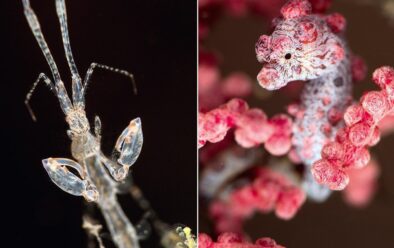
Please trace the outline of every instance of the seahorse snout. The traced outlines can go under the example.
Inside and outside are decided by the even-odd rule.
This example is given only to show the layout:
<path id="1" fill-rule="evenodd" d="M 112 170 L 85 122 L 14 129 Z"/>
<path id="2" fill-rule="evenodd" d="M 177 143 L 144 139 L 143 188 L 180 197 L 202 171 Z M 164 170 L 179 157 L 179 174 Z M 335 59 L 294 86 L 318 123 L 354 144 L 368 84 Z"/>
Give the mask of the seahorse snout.
<path id="1" fill-rule="evenodd" d="M 257 79 L 260 86 L 268 90 L 276 90 L 285 86 L 287 82 L 280 76 L 281 74 L 274 68 L 263 67 L 257 76 Z"/>

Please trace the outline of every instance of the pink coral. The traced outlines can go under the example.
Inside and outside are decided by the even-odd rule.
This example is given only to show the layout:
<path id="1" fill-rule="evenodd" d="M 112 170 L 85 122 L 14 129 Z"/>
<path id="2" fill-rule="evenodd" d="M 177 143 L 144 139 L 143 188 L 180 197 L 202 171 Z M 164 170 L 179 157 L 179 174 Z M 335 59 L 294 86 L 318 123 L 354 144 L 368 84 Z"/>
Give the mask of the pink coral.
<path id="1" fill-rule="evenodd" d="M 310 2 L 302 0 L 295 0 L 291 1 L 288 1 L 281 9 L 281 13 L 285 19 L 290 19 L 308 15 L 312 12 L 312 7 L 310 3 Z"/>
<path id="2" fill-rule="evenodd" d="M 257 176 L 252 183 L 233 190 L 226 201 L 215 201 L 211 204 L 210 211 L 211 215 L 216 221 L 216 229 L 218 233 L 227 231 L 231 231 L 240 233 L 242 226 L 241 224 L 243 220 L 251 215 L 256 211 L 260 211 L 266 213 L 274 210 L 276 215 L 280 218 L 287 220 L 293 218 L 296 213 L 305 201 L 305 196 L 304 192 L 290 181 L 286 177 L 266 168 L 262 168 L 257 171 Z"/>
<path id="3" fill-rule="evenodd" d="M 321 160 L 315 162 L 312 168 L 312 172 L 315 178 L 319 183 L 328 185 L 332 190 L 341 190 L 345 188 L 349 182 L 349 170 L 360 169 L 364 168 L 368 163 L 370 159 L 370 155 L 368 149 L 369 146 L 376 145 L 380 138 L 380 133 L 378 128 L 378 124 L 393 111 L 394 103 L 394 92 L 390 91 L 391 87 L 394 83 L 394 69 L 390 67 L 380 67 L 373 74 L 373 81 L 382 89 L 379 91 L 370 91 L 364 94 L 360 100 L 360 104 L 356 103 L 349 107 L 344 114 L 344 118 L 346 126 L 338 132 L 336 139 L 339 144 L 331 142 L 325 145 L 322 151 L 329 150 L 335 150 L 332 152 L 338 152 L 343 149 L 346 155 L 334 162 L 328 158 L 323 156 Z"/>
<path id="4" fill-rule="evenodd" d="M 220 234 L 215 243 L 207 234 L 201 233 L 198 236 L 198 248 L 285 248 L 282 246 L 277 244 L 273 239 L 269 238 L 261 238 L 257 240 L 254 244 L 246 241 L 239 235 L 234 233 L 227 232 Z"/>
<path id="5" fill-rule="evenodd" d="M 344 31 L 346 27 L 346 20 L 341 14 L 337 13 L 332 13 L 334 14 L 331 14 L 326 17 L 326 21 L 328 25 L 334 33 L 339 33 Z"/>
<path id="6" fill-rule="evenodd" d="M 200 113 L 199 117 L 198 142 L 200 147 L 204 146 L 207 141 L 214 143 L 223 140 L 227 133 L 231 128 L 235 128 L 234 132 L 237 143 L 243 147 L 248 148 L 254 147 L 259 145 L 265 143 L 265 147 L 271 154 L 278 155 L 285 155 L 291 148 L 292 122 L 291 118 L 284 114 L 277 115 L 269 119 L 262 110 L 254 108 L 250 109 L 246 102 L 240 99 L 233 99 L 227 103 L 206 113 Z"/>
<path id="7" fill-rule="evenodd" d="M 367 72 L 367 67 L 364 61 L 360 56 L 354 55 L 351 58 L 351 67 L 352 77 L 354 81 L 361 81 L 365 79 Z"/>

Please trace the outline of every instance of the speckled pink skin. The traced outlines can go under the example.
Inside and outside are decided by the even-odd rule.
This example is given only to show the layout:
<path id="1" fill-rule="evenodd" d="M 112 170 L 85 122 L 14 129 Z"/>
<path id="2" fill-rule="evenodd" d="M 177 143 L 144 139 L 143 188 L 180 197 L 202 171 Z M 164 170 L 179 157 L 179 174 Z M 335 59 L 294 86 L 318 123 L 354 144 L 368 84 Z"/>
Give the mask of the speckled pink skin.
<path id="1" fill-rule="evenodd" d="M 331 192 L 327 187 L 317 184 L 311 175 L 310 169 L 313 163 L 321 158 L 321 151 L 324 144 L 335 137 L 336 131 L 342 124 L 340 120 L 345 109 L 351 101 L 352 79 L 350 59 L 350 52 L 342 35 L 341 34 L 345 26 L 343 17 L 338 14 L 326 16 L 311 13 L 311 4 L 305 0 L 291 0 L 281 10 L 282 18 L 274 20 L 275 29 L 270 36 L 262 35 L 256 45 L 257 59 L 263 63 L 263 67 L 257 77 L 259 84 L 267 90 L 275 90 L 285 86 L 292 81 L 299 80 L 307 81 L 301 95 L 299 111 L 296 115 L 293 131 L 293 145 L 299 157 L 306 167 L 304 187 L 309 197 L 318 201 L 325 200 Z"/>

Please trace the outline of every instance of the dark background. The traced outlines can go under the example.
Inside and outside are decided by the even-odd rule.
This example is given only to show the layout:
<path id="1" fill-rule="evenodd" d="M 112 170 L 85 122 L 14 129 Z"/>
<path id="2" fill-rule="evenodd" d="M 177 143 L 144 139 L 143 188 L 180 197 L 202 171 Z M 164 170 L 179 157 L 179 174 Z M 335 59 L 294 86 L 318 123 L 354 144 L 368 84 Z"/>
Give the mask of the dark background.
<path id="1" fill-rule="evenodd" d="M 360 248 L 383 247 L 394 247 L 394 156 L 393 152 L 394 140 L 394 134 L 383 138 L 379 144 L 372 149 L 372 153 L 377 159 L 381 167 L 381 174 L 379 180 L 379 190 L 369 206 L 363 209 L 357 209 L 349 206 L 344 203 L 340 193 L 335 193 L 323 204 L 306 203 L 292 221 L 280 220 L 272 214 L 257 214 L 245 222 L 245 231 L 254 239 L 261 237 L 272 237 L 280 244 L 290 248 L 310 247 L 317 248 L 336 248 L 355 247 Z M 378 89 L 371 81 L 372 72 L 377 68 L 384 65 L 394 66 L 394 25 L 390 25 L 388 19 L 383 16 L 380 8 L 383 1 L 335 0 L 329 12 L 340 12 L 346 17 L 348 24 L 346 35 L 352 50 L 366 60 L 368 67 L 367 79 L 355 85 L 355 97 L 359 97 L 365 89 Z M 221 70 L 224 76 L 233 71 L 240 70 L 248 73 L 253 80 L 262 66 L 255 60 L 254 44 L 260 35 L 268 32 L 268 26 L 262 19 L 255 16 L 239 18 L 224 16 L 214 25 L 213 30 L 204 44 L 206 48 L 216 51 L 220 54 Z M 291 101 L 286 95 L 276 92 L 269 98 L 263 101 L 253 97 L 250 102 L 252 107 L 260 107 L 270 116 L 277 113 L 285 111 L 284 107 Z M 200 207 L 200 231 L 212 233 L 212 225 L 206 214 L 205 206 Z M 260 94 L 265 91 L 255 84 L 255 93 Z"/>
<path id="2" fill-rule="evenodd" d="M 82 1 L 67 1 L 68 18 L 72 50 L 82 78 L 92 61 L 132 71 L 135 76 L 139 93 L 134 97 L 129 79 L 113 73 L 97 70 L 94 74 L 87 95 L 87 115 L 92 124 L 95 115 L 99 115 L 103 125 L 103 147 L 107 154 L 111 151 L 117 138 L 132 118 L 141 117 L 144 136 L 144 144 L 140 157 L 131 169 L 133 177 L 162 219 L 170 224 L 183 223 L 196 230 L 196 201 L 197 197 L 196 180 L 196 1 L 175 0 L 169 1 L 103 1 L 86 0 Z M 50 70 L 29 28 L 24 16 L 21 1 L 1 1 L 1 57 L 1 144 L 1 227 L 1 247 L 86 247 L 86 236 L 81 227 L 81 218 L 83 211 L 83 199 L 65 193 L 51 182 L 41 164 L 41 160 L 48 157 L 61 157 L 70 158 L 70 142 L 66 135 L 67 126 L 57 100 L 47 88 L 40 84 L 31 102 L 38 119 L 37 124 L 32 121 L 24 105 L 24 97 L 41 71 L 50 76 Z M 39 19 L 46 39 L 58 65 L 64 82 L 69 90 L 71 83 L 61 40 L 60 30 L 53 0 L 32 0 L 31 4 Z M 142 213 L 128 196 L 122 196 L 120 200 L 127 214 L 135 224 L 140 218 Z M 154 236 L 148 241 L 142 241 L 142 247 L 158 247 L 158 238 Z"/>

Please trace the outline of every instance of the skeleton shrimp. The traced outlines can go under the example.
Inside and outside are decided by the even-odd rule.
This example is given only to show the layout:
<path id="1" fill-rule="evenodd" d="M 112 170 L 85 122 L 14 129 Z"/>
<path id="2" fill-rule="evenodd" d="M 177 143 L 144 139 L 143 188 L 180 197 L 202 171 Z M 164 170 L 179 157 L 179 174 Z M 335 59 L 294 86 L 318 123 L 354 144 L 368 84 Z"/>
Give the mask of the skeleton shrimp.
<path id="1" fill-rule="evenodd" d="M 101 210 L 114 242 L 120 248 L 139 247 L 137 234 L 135 229 L 126 216 L 117 200 L 117 185 L 127 177 L 129 169 L 136 161 L 142 148 L 143 138 L 140 118 L 136 118 L 126 127 L 117 140 L 114 148 L 119 155 L 115 162 L 104 155 L 100 148 L 101 130 L 101 120 L 96 116 L 94 124 L 94 134 L 91 130 L 85 111 L 85 95 L 88 84 L 95 68 L 99 68 L 122 74 L 132 80 L 134 92 L 136 88 L 133 75 L 126 71 L 95 63 L 91 63 L 83 82 L 80 76 L 73 58 L 68 33 L 66 9 L 64 0 L 56 0 L 56 10 L 60 25 L 63 44 L 67 61 L 72 77 L 72 99 L 70 99 L 60 75 L 56 64 L 44 38 L 37 18 L 28 0 L 22 0 L 26 19 L 43 53 L 52 73 L 54 84 L 46 74 L 41 73 L 28 94 L 25 102 L 34 121 L 36 118 L 29 104 L 30 99 L 38 84 L 43 81 L 57 97 L 61 108 L 65 115 L 65 119 L 69 126 L 67 133 L 71 141 L 71 150 L 72 156 L 75 160 L 64 158 L 47 158 L 42 161 L 44 167 L 53 183 L 67 193 L 78 196 L 82 196 L 89 202 L 95 202 Z"/>

